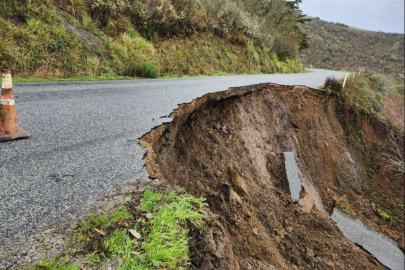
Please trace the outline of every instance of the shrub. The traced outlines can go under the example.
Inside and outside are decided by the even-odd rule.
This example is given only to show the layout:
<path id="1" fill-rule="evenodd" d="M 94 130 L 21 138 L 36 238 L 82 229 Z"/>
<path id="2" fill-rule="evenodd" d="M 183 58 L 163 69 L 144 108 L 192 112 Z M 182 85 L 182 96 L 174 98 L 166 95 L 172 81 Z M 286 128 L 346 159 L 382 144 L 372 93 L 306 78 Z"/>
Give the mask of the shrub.
<path id="1" fill-rule="evenodd" d="M 156 78 L 158 77 L 158 73 L 154 64 L 150 62 L 146 62 L 144 63 L 138 63 L 134 65 L 128 70 L 126 75 L 131 76 L 135 76 L 147 78 Z"/>
<path id="2" fill-rule="evenodd" d="M 370 79 L 372 82 L 377 88 L 379 92 L 383 92 L 384 91 L 385 81 L 382 77 L 377 76 L 373 76 L 371 77 L 370 78 Z"/>
<path id="3" fill-rule="evenodd" d="M 337 93 L 341 91 L 342 87 L 342 86 L 341 82 L 340 82 L 334 78 L 328 77 L 326 80 L 324 85 L 324 89 L 328 91 L 328 92 L 332 92 Z"/>

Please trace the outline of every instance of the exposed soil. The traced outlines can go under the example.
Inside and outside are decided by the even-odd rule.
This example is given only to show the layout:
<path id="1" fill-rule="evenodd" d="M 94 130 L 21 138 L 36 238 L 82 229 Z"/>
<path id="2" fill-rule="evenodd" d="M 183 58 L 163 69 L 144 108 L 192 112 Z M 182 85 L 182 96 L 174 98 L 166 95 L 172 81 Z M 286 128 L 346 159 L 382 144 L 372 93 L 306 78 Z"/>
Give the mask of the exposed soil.
<path id="1" fill-rule="evenodd" d="M 402 211 L 398 203 L 403 205 L 404 189 L 404 178 L 387 169 L 385 154 L 392 156 L 401 143 L 388 126 L 370 117 L 359 118 L 339 102 L 338 96 L 329 96 L 324 92 L 300 86 L 283 86 L 272 84 L 259 84 L 206 95 L 188 104 L 183 104 L 171 115 L 173 121 L 155 128 L 141 139 L 141 145 L 148 150 L 145 160 L 149 174 L 153 177 L 164 179 L 170 183 L 184 188 L 193 195 L 206 197 L 209 204 L 211 221 L 206 234 L 193 237 L 192 250 L 193 264 L 200 269 L 385 269 L 382 265 L 370 255 L 349 241 L 328 216 L 337 202 L 349 209 L 367 225 L 392 238 L 403 248 L 403 218 L 393 227 L 378 216 L 375 201 L 385 201 L 395 214 Z M 304 210 L 291 200 L 285 171 L 283 154 L 287 151 L 295 152 L 303 179 L 319 193 L 325 211 L 318 211 L 321 207 Z M 361 145 L 353 145 L 351 136 L 353 128 L 363 133 L 363 139 Z"/>

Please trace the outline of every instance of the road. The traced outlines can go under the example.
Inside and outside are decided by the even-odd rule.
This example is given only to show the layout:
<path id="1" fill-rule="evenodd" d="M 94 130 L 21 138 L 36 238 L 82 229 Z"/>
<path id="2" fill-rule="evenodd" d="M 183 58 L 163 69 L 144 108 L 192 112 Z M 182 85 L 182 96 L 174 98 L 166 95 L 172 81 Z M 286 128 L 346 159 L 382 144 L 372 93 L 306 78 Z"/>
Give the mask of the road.
<path id="1" fill-rule="evenodd" d="M 355 219 L 345 214 L 337 208 L 334 208 L 331 217 L 337 224 L 342 231 L 344 232 L 345 236 L 353 242 L 361 246 L 389 269 L 394 270 L 405 270 L 405 259 L 404 254 L 398 246 L 397 243 L 392 240 L 365 226 L 359 219 Z"/>
<path id="2" fill-rule="evenodd" d="M 291 85 L 296 84 L 318 88 L 328 76 L 343 77 L 344 73 L 324 70 L 313 70 L 311 73 L 280 75 L 252 75 L 169 79 L 86 82 L 22 83 L 14 85 L 19 124 L 33 135 L 31 139 L 9 142 L 0 144 L 0 246 L 12 237 L 20 235 L 32 229 L 58 222 L 82 209 L 89 201 L 106 194 L 114 185 L 127 182 L 147 175 L 142 162 L 144 151 L 138 144 L 137 138 L 168 119 L 160 117 L 168 115 L 180 103 L 188 102 L 206 93 L 225 90 L 229 87 L 268 82 Z"/>

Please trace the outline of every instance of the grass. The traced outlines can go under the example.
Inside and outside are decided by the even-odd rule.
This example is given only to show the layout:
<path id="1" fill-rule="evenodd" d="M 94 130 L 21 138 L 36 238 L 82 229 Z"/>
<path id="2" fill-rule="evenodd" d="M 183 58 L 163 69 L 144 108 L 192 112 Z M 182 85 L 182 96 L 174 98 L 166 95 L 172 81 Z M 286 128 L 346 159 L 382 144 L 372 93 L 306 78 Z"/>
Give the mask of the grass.
<path id="1" fill-rule="evenodd" d="M 193 206 L 197 206 L 201 209 L 202 206 L 206 206 L 203 199 L 198 199 L 191 196 L 179 196 L 175 191 L 167 195 L 146 191 L 144 200 L 140 208 L 153 214 L 149 219 L 149 223 L 152 227 L 148 234 L 146 234 L 145 240 L 142 244 L 142 248 L 145 252 L 146 256 L 141 264 L 151 264 L 151 266 L 172 269 L 181 269 L 189 264 L 184 262 L 188 262 L 188 229 L 184 229 L 188 221 L 195 227 L 202 230 L 203 220 L 204 217 L 202 212 L 193 210 Z"/>
<path id="2" fill-rule="evenodd" d="M 159 76 L 155 66 L 152 62 L 147 62 L 143 63 L 138 63 L 134 65 L 131 67 L 130 68 L 128 72 L 128 75 L 132 76 L 136 76 L 146 78 L 156 78 Z"/>
<path id="3" fill-rule="evenodd" d="M 115 21 L 112 17 L 107 26 L 101 26 L 97 18 L 92 18 L 81 0 L 70 1 L 60 0 L 55 2 L 64 3 L 61 11 L 53 1 L 32 0 L 22 4 L 15 0 L 0 4 L 0 33 L 3 38 L 0 44 L 0 69 L 10 68 L 16 77 L 15 81 L 71 81 L 121 79 L 131 77 L 154 78 L 167 75 L 190 76 L 228 74 L 286 73 L 303 71 L 303 67 L 299 61 L 293 58 L 280 62 L 277 54 L 248 39 L 244 43 L 232 42 L 226 38 L 206 32 L 169 38 L 151 37 L 147 39 L 141 35 L 142 29 L 131 24 L 131 20 Z"/>
<path id="4" fill-rule="evenodd" d="M 97 267 L 105 260 L 119 259 L 119 269 L 123 270 L 136 269 L 186 269 L 190 267 L 189 254 L 189 230 L 194 227 L 202 232 L 204 217 L 203 209 L 206 205 L 204 198 L 196 198 L 181 191 L 173 191 L 167 194 L 160 193 L 147 190 L 144 194 L 141 203 L 135 212 L 141 211 L 141 215 L 134 215 L 134 210 L 127 206 L 122 206 L 110 215 L 106 214 L 94 215 L 82 223 L 75 232 L 74 237 L 64 253 L 52 260 L 45 259 L 29 270 L 46 269 L 54 269 L 67 270 L 80 269 L 78 265 L 71 264 L 68 256 L 70 252 L 69 248 L 80 246 L 86 252 L 83 264 L 87 266 Z"/>
<path id="5" fill-rule="evenodd" d="M 403 230 L 404 222 L 404 215 L 403 217 L 404 206 L 400 199 L 384 195 L 386 193 L 381 193 L 381 186 L 377 185 L 373 179 L 375 169 L 366 164 L 370 161 L 366 160 L 373 155 L 379 155 L 383 161 L 382 166 L 379 170 L 391 173 L 393 177 L 402 177 L 404 174 L 403 141 L 403 129 L 398 128 L 404 123 L 398 123 L 398 119 L 403 119 L 404 106 L 403 103 L 403 77 L 392 77 L 359 76 L 348 79 L 347 86 L 343 89 L 338 81 L 328 80 L 325 84 L 325 88 L 329 88 L 330 92 L 335 94 L 339 97 L 342 104 L 341 109 L 345 131 L 347 135 L 348 142 L 362 152 L 366 158 L 364 163 L 367 167 L 364 173 L 368 175 L 371 181 L 363 182 L 363 186 L 367 191 L 367 193 L 371 193 L 370 198 L 376 205 L 375 211 L 378 216 L 383 221 L 392 227 Z M 384 146 L 384 151 L 380 152 L 371 151 L 370 147 L 366 144 L 362 125 L 365 121 L 369 122 L 372 118 L 376 119 L 386 124 L 387 128 L 387 140 Z M 350 215 L 354 214 L 351 210 L 342 205 L 337 205 L 341 210 Z M 390 108 L 387 114 L 387 104 Z"/>
<path id="6" fill-rule="evenodd" d="M 359 219 L 357 214 L 351 209 L 347 207 L 343 204 L 336 202 L 336 207 L 342 211 L 344 213 L 354 218 Z"/>
<path id="7" fill-rule="evenodd" d="M 86 81 L 92 81 L 115 80 L 127 80 L 140 79 L 141 77 L 122 76 L 114 75 L 102 75 L 100 76 L 76 76 L 64 78 L 56 77 L 41 78 L 35 77 L 13 77 L 13 82 L 53 82 Z M 166 79 L 175 78 L 198 78 L 220 76 L 224 76 L 247 75 L 281 75 L 285 73 L 274 72 L 276 73 L 251 72 L 247 73 L 230 73 L 219 71 L 211 74 L 188 75 L 178 74 L 167 74 L 160 76 L 151 78 L 162 78 Z M 301 72 L 296 73 L 314 73 L 311 71 L 304 70 Z"/>
<path id="8" fill-rule="evenodd" d="M 404 219 L 404 203 L 398 198 L 394 198 L 383 196 L 378 196 L 374 195 L 371 199 L 376 205 L 376 211 L 378 216 L 386 223 L 392 227 L 394 226 L 403 231 Z"/>
<path id="9" fill-rule="evenodd" d="M 383 93 L 379 92 L 377 87 L 370 78 L 362 76 L 358 76 L 354 78 L 349 78 L 347 81 L 346 87 L 342 90 L 341 95 L 345 101 L 347 105 L 351 107 L 361 111 L 367 114 L 375 116 L 383 120 L 385 120 L 381 113 L 381 105 L 383 101 Z"/>
<path id="10" fill-rule="evenodd" d="M 126 76 L 110 75 L 104 75 L 100 76 L 74 76 L 65 78 L 57 77 L 49 77 L 45 78 L 35 77 L 13 77 L 13 82 L 55 82 L 76 81 L 92 81 L 113 80 L 119 80 L 136 79 L 133 77 Z"/>
<path id="11" fill-rule="evenodd" d="M 78 270 L 81 268 L 78 266 L 74 265 L 61 261 L 58 260 L 60 259 L 48 260 L 50 259 L 45 259 L 43 260 L 35 266 L 29 268 L 29 270 L 74 270 Z"/>

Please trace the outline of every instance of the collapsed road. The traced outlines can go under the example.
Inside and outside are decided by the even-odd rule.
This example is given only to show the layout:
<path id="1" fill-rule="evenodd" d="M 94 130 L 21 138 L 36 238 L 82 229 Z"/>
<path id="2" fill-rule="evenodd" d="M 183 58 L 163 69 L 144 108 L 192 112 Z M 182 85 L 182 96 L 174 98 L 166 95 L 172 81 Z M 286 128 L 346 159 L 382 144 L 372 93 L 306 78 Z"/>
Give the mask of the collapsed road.
<path id="1" fill-rule="evenodd" d="M 0 145 L 0 246 L 6 247 L 8 241 L 31 230 L 60 221 L 85 208 L 86 203 L 99 196 L 104 195 L 116 184 L 127 182 L 147 175 L 142 158 L 146 151 L 138 145 L 138 138 L 155 126 L 170 120 L 161 117 L 169 114 L 180 103 L 189 102 L 193 99 L 209 92 L 225 90 L 229 87 L 268 82 L 291 85 L 321 86 L 327 77 L 343 78 L 345 73 L 321 70 L 311 70 L 314 72 L 302 74 L 236 76 L 176 79 L 138 80 L 87 82 L 37 83 L 15 83 L 15 95 L 20 126 L 30 131 L 32 135 L 31 139 L 4 143 Z"/>
<path id="2" fill-rule="evenodd" d="M 331 92 L 300 86 L 286 86 L 268 83 L 231 88 L 227 91 L 205 95 L 187 104 L 182 104 L 170 115 L 173 121 L 158 126 L 142 137 L 139 143 L 149 151 L 144 159 L 150 176 L 165 180 L 171 185 L 178 186 L 195 196 L 207 198 L 209 222 L 204 228 L 206 232 L 191 241 L 190 249 L 192 262 L 196 269 L 384 269 L 404 269 L 404 256 L 403 227 L 400 219 L 397 223 L 383 222 L 373 200 L 381 201 L 386 197 L 402 202 L 404 191 L 404 176 L 395 170 L 387 170 L 386 155 L 394 155 L 391 149 L 399 149 L 403 144 L 403 137 L 384 121 L 370 114 L 355 113 L 349 103 L 342 97 L 345 91 L 356 91 L 350 87 L 344 90 L 337 87 Z M 363 134 L 361 144 L 353 144 L 350 139 L 353 134 Z M 402 204 L 397 203 L 390 211 L 401 211 Z M 341 209 L 342 215 L 336 215 L 336 209 Z"/>

